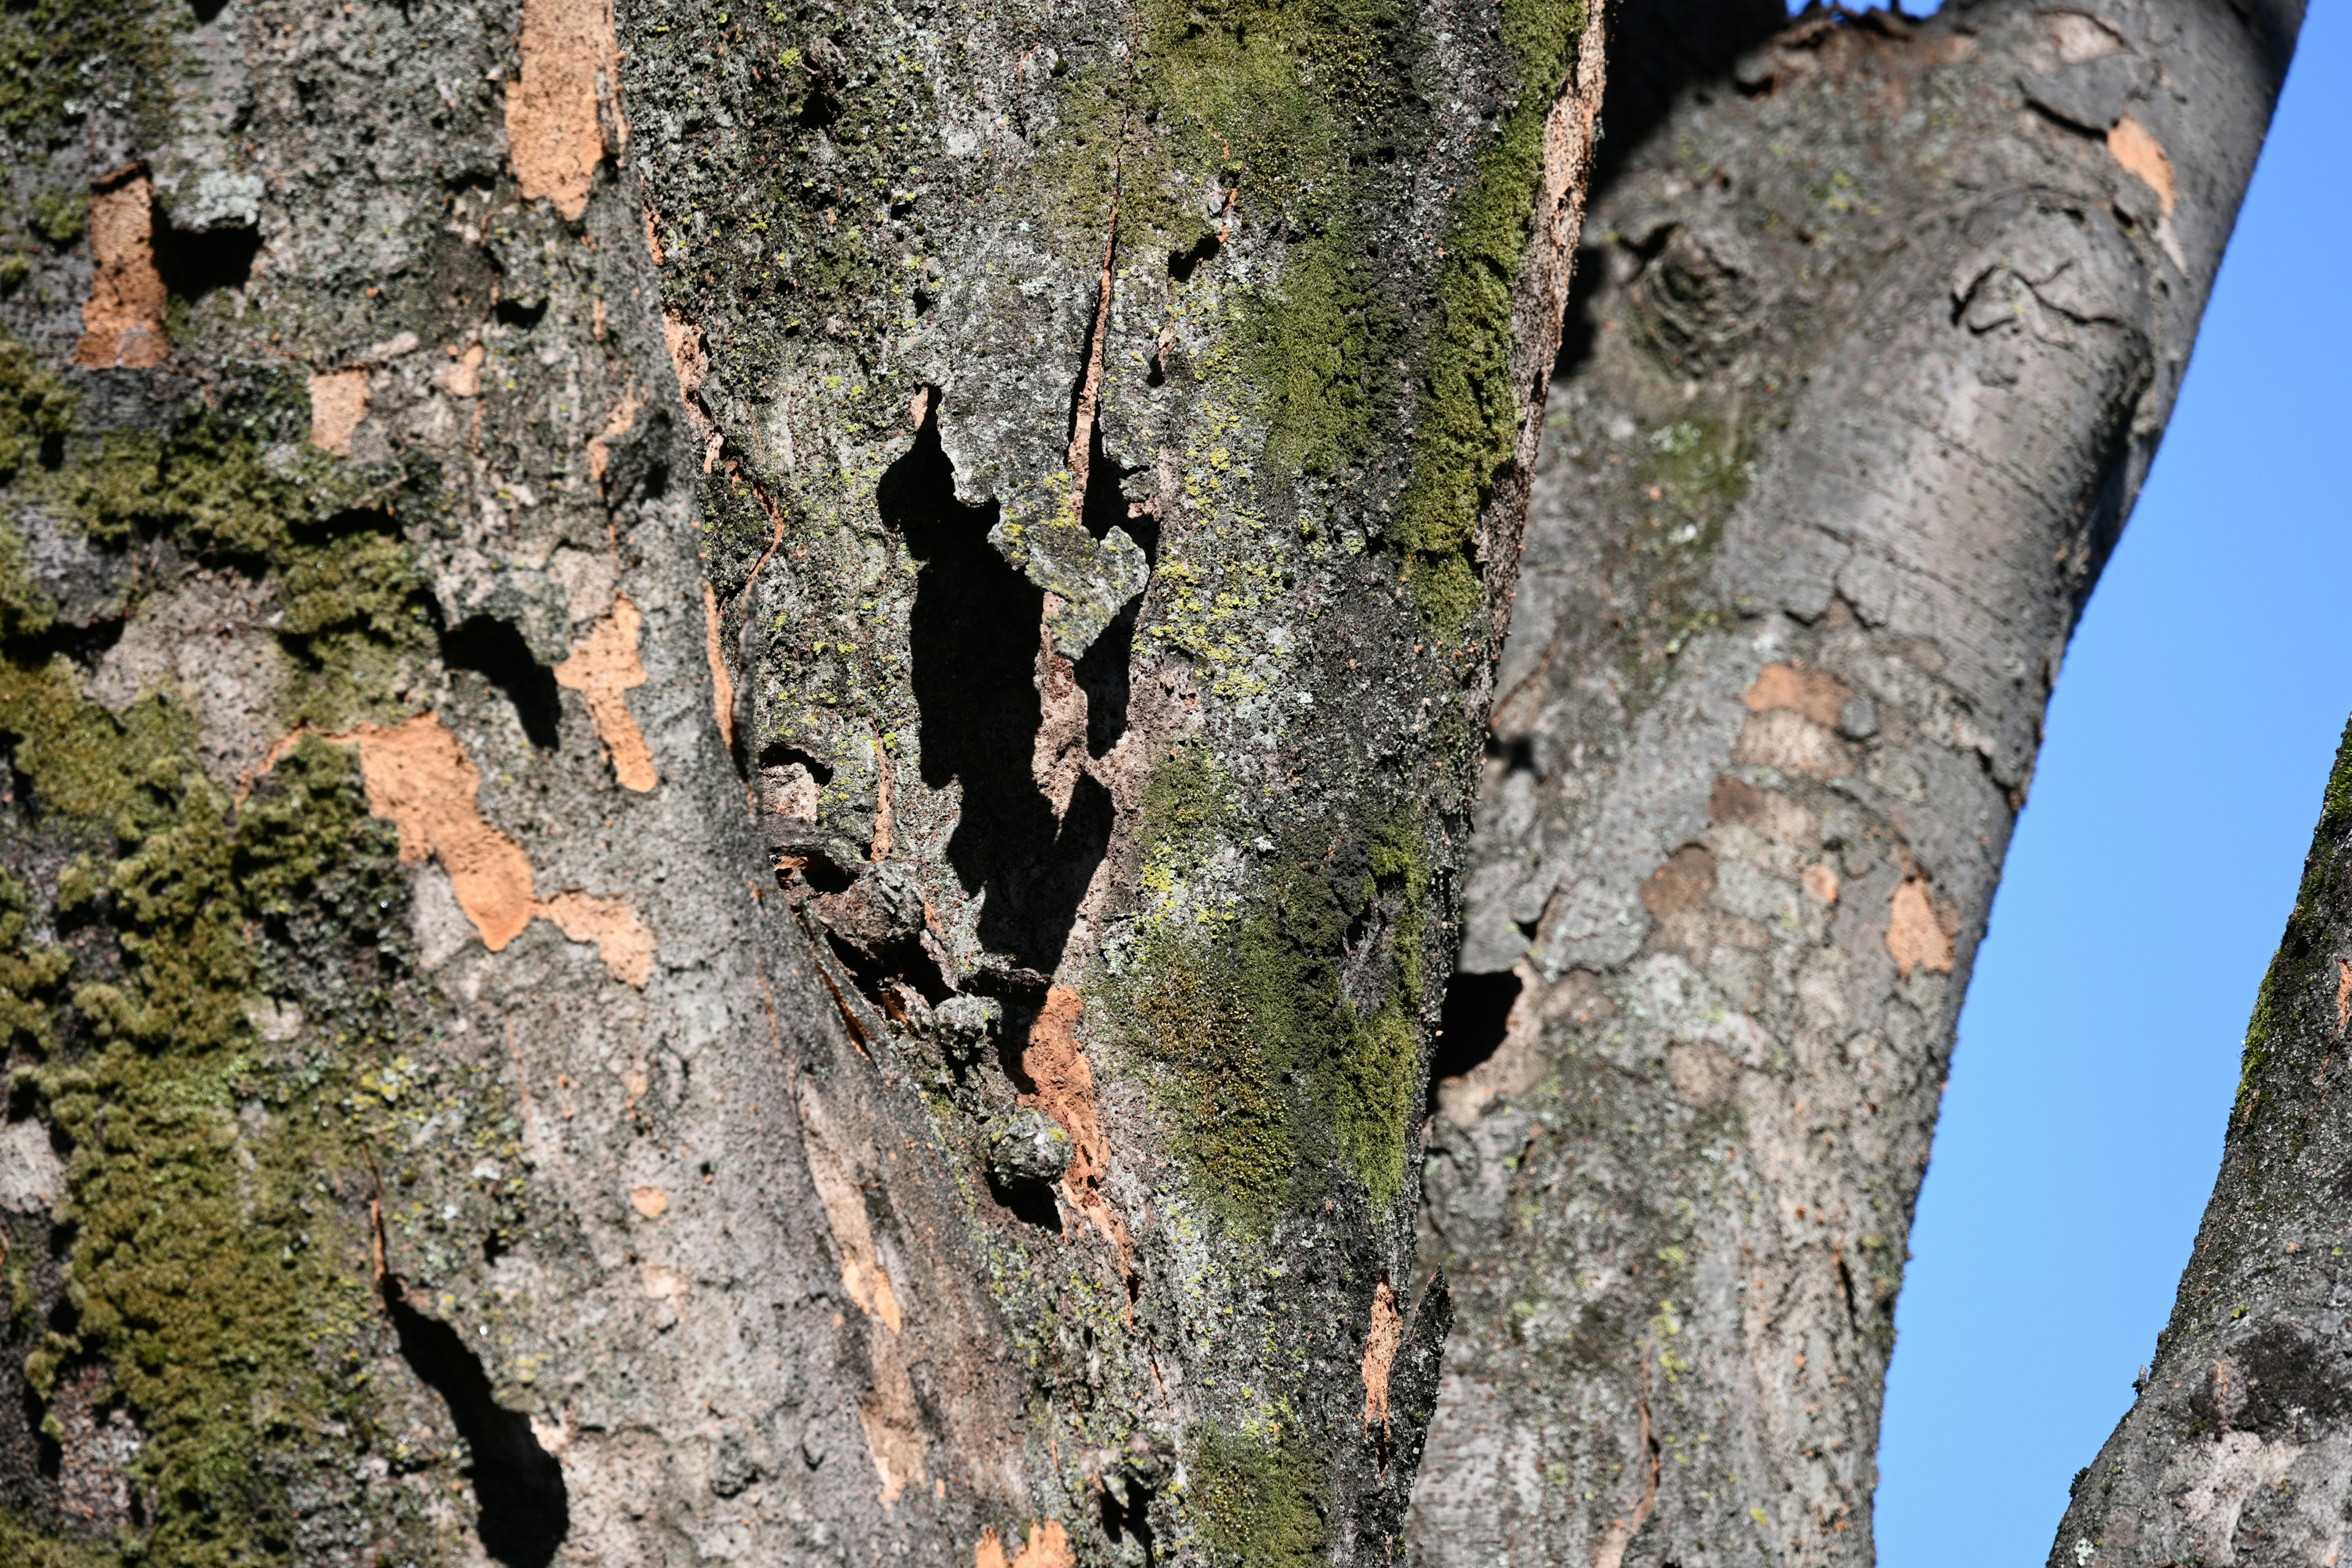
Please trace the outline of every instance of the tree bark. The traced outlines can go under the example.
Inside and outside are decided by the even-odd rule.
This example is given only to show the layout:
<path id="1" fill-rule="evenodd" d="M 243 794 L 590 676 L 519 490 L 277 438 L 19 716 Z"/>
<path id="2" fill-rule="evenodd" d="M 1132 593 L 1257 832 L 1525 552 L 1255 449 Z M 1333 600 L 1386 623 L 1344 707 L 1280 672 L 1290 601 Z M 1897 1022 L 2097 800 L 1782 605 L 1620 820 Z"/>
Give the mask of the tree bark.
<path id="1" fill-rule="evenodd" d="M 1477 10 L 1345 0 L 1199 7 L 635 4 L 71 5 L 44 0 L 0 14 L 10 227 L 0 259 L 1 1021 L 13 1077 L 0 1152 L 10 1353 L 0 1361 L 0 1552 L 37 1563 L 1018 1563 L 1390 1561 L 1433 1395 L 1446 1292 L 1412 1289 L 1425 1047 L 1454 951 L 1459 858 L 1601 102 L 1600 16 L 1537 0 Z"/>
<path id="2" fill-rule="evenodd" d="M 2347 997 L 2352 997 L 2352 889 L 2346 856 L 2352 840 L 2352 727 L 2348 727 L 2329 779 L 2297 899 L 2248 1025 L 2242 1078 L 2217 1183 L 2156 1353 L 2135 1384 L 2139 1396 L 2090 1467 L 2079 1473 L 2048 1562 L 2055 1568 L 2204 1562 L 2253 1564 L 2331 1562 L 2345 1546 L 2351 1381 L 2332 1340 L 2343 1331 L 2341 1193 L 2347 1144 L 2342 1112 L 2327 1110 L 2344 1047 Z"/>
<path id="3" fill-rule="evenodd" d="M 2047 10 L 2021 4 L 1949 5 L 1927 22 L 1692 3 L 1628 11 L 1587 251 L 1539 467 L 1514 629 L 1500 676 L 1427 1160 L 1423 1267 L 1446 1272 L 1458 1313 L 1408 1538 L 1423 1563 L 1867 1563 L 1879 1415 L 1895 1295 L 1958 1007 L 2068 634 L 2147 473 L 2291 50 L 2299 7 L 2163 1 Z"/>

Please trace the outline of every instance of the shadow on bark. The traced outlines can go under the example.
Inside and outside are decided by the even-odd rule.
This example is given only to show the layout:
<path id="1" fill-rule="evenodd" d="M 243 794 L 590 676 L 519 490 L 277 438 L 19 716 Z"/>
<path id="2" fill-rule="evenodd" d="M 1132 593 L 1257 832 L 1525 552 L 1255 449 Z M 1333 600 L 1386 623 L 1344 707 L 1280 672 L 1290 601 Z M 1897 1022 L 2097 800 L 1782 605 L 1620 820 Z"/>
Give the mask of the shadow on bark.
<path id="1" fill-rule="evenodd" d="M 481 676 L 507 696 L 530 743 L 540 751 L 559 749 L 562 710 L 559 688 L 552 670 L 535 658 L 519 629 L 509 622 L 478 615 L 440 634 L 439 644 L 443 662 L 451 671 L 463 670 Z"/>
<path id="2" fill-rule="evenodd" d="M 1108 846 L 1114 813 L 1108 793 L 1088 774 L 1077 778 L 1066 811 L 1058 817 L 1034 779 L 1034 760 L 1043 719 L 1039 689 L 1043 594 L 987 542 L 998 509 L 966 505 L 954 495 L 952 465 L 941 447 L 935 412 L 927 418 L 912 448 L 883 475 L 876 497 L 883 520 L 903 539 L 919 568 L 910 631 L 912 687 L 920 715 L 922 781 L 934 790 L 960 782 L 963 809 L 946 852 L 966 891 L 986 890 L 978 932 L 987 949 L 1041 974 L 1054 972 L 1083 894 Z M 1117 691 L 1121 717 L 1101 731 L 1113 737 L 1123 725 L 1126 638 L 1116 626 L 1097 641 L 1119 666 L 1115 682 L 1098 666 L 1079 675 Z"/>
<path id="3" fill-rule="evenodd" d="M 386 1280 L 385 1298 L 403 1356 L 420 1379 L 443 1397 L 455 1425 L 471 1452 L 470 1476 L 477 1494 L 478 1535 L 488 1555 L 506 1568 L 544 1568 L 552 1562 L 569 1528 L 568 1496 L 559 1462 L 541 1446 L 526 1415 L 496 1404 L 483 1364 L 453 1328 L 408 1306 L 395 1280 Z"/>
<path id="4" fill-rule="evenodd" d="M 1510 1012 L 1524 985 L 1517 972 L 1504 971 L 1488 973 L 1455 973 L 1447 984 L 1438 1039 L 1428 1077 L 1431 1111 L 1435 1110 L 1437 1088 L 1444 1079 L 1464 1076 L 1491 1058 L 1503 1042 Z"/>

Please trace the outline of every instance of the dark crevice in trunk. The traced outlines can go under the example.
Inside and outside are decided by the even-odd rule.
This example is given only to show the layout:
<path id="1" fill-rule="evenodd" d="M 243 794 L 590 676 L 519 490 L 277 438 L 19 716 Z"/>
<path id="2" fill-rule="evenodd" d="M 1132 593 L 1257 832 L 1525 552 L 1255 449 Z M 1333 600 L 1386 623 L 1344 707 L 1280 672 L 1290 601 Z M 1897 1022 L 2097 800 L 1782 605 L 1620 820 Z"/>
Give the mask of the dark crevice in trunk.
<path id="1" fill-rule="evenodd" d="M 245 288 L 262 241 L 257 228 L 236 226 L 182 231 L 163 221 L 157 225 L 154 238 L 155 263 L 170 294 L 193 302 L 220 289 Z"/>
<path id="2" fill-rule="evenodd" d="M 1432 1059 L 1429 1080 L 1433 1110 L 1436 1085 L 1444 1079 L 1463 1076 L 1492 1058 L 1503 1041 L 1510 1011 L 1522 989 L 1522 981 L 1516 972 L 1455 973 L 1448 980 L 1438 1037 Z"/>
<path id="3" fill-rule="evenodd" d="M 568 1496 L 560 1465 L 540 1444 L 526 1415 L 498 1405 L 480 1360 L 465 1343 L 455 1328 L 409 1307 L 396 1279 L 386 1279 L 384 1300 L 394 1322 L 401 1354 L 419 1378 L 441 1395 L 471 1455 L 470 1475 L 478 1499 L 478 1531 L 486 1553 L 507 1568 L 547 1568 L 569 1531 Z"/>
<path id="4" fill-rule="evenodd" d="M 964 807 L 946 853 L 967 891 L 986 889 L 978 935 L 988 949 L 1044 974 L 1055 971 L 1083 893 L 1108 848 L 1114 814 L 1108 792 L 1090 776 L 1080 776 L 1061 816 L 1034 782 L 1033 762 L 1043 719 L 1040 691 L 1044 593 L 1007 563 L 987 541 L 997 508 L 964 505 L 954 495 L 952 466 L 940 445 L 935 402 L 911 449 L 885 474 L 877 489 L 878 509 L 919 563 L 919 577 L 910 626 L 911 684 L 920 716 L 923 783 L 935 789 L 961 783 Z"/>

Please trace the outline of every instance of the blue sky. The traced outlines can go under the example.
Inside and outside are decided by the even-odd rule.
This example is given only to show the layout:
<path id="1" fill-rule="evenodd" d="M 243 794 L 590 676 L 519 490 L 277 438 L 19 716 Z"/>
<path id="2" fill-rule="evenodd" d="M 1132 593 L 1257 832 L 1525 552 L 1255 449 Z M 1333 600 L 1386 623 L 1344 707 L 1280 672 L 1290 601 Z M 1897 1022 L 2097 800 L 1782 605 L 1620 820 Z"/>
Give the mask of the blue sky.
<path id="1" fill-rule="evenodd" d="M 2046 742 L 1966 1005 L 1900 1303 L 1882 1448 L 1875 1534 L 1885 1568 L 2038 1564 L 2046 1557 L 2071 1482 L 2128 1406 L 2135 1371 L 2150 1357 L 2215 1173 L 2247 1014 L 2290 905 L 2335 745 L 2352 704 L 2352 293 L 2340 280 L 2352 247 L 2352 7 L 2315 5 L 2157 466 L 2072 646 L 2049 716 Z"/>

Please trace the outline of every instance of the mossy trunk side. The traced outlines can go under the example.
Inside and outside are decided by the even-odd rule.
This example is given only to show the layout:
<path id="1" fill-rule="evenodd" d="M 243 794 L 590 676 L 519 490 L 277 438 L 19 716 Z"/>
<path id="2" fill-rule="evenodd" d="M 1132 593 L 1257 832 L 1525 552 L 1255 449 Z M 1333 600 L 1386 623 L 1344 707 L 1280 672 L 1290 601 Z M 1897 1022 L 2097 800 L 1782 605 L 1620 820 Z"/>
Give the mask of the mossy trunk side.
<path id="1" fill-rule="evenodd" d="M 782 1562 L 1390 1562 L 1433 1395 L 1446 1294 L 1412 1291 L 1427 1047 L 1452 951 L 1472 787 L 1602 89 L 1600 16 L 1536 0 L 1472 13 L 1380 0 L 1217 5 L 363 5 L 32 3 L 0 14 L 0 1022 L 12 1076 L 0 1154 L 9 1313 L 0 1384 L 0 1554 L 47 1564 Z"/>

